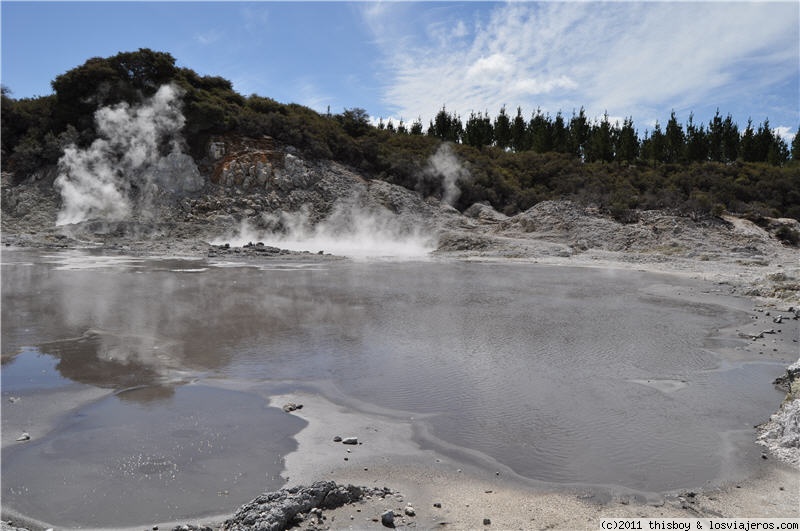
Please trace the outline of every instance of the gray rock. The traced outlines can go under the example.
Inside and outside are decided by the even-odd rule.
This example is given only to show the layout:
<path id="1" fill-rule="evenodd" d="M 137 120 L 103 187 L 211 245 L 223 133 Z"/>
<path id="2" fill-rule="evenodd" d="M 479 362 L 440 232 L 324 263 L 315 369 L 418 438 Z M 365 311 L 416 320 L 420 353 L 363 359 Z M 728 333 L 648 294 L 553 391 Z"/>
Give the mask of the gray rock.
<path id="1" fill-rule="evenodd" d="M 357 445 L 358 441 L 357 437 L 347 437 L 342 439 L 342 444 L 353 445 Z"/>
<path id="2" fill-rule="evenodd" d="M 381 523 L 386 527 L 393 528 L 395 527 L 394 522 L 394 513 L 392 510 L 388 510 L 381 514 Z"/>
<path id="3" fill-rule="evenodd" d="M 351 485 L 341 486 L 332 481 L 319 481 L 310 486 L 298 486 L 260 495 L 250 502 L 240 507 L 231 519 L 226 520 L 223 527 L 228 531 L 242 531 L 256 529 L 263 531 L 282 531 L 293 526 L 299 515 L 310 512 L 315 509 L 314 514 L 319 516 L 324 509 L 333 509 L 348 503 L 359 501 L 366 495 L 384 496 L 389 489 L 361 487 Z"/>

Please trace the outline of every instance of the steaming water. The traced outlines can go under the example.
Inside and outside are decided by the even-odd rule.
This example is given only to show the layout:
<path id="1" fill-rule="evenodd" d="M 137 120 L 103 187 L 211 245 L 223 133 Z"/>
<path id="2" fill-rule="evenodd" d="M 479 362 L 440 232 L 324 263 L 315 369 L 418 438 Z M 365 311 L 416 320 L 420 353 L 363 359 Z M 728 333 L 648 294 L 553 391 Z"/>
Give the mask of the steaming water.
<path id="1" fill-rule="evenodd" d="M 768 419 L 783 397 L 769 384 L 790 361 L 745 353 L 747 342 L 713 337 L 715 329 L 748 319 L 732 302 L 701 294 L 706 287 L 651 274 L 507 264 L 347 262 L 314 263 L 266 262 L 257 267 L 212 262 L 115 257 L 111 259 L 76 252 L 41 255 L 27 251 L 5 251 L 2 258 L 3 431 L 16 433 L 24 425 L 23 408 L 49 403 L 56 394 L 98 386 L 116 393 L 60 414 L 53 429 L 2 449 L 3 505 L 60 525 L 129 525 L 229 512 L 265 489 L 280 487 L 283 456 L 294 448 L 291 438 L 305 423 L 266 405 L 269 395 L 299 388 L 335 389 L 349 399 L 421 418 L 422 444 L 483 465 L 552 484 L 613 486 L 651 493 L 691 487 L 750 470 L 760 461 L 752 427 Z M 736 359 L 711 349 L 724 344 L 737 350 Z M 248 391 L 229 390 L 232 384 L 257 384 Z M 23 397 L 19 403 L 7 405 L 9 395 Z"/>

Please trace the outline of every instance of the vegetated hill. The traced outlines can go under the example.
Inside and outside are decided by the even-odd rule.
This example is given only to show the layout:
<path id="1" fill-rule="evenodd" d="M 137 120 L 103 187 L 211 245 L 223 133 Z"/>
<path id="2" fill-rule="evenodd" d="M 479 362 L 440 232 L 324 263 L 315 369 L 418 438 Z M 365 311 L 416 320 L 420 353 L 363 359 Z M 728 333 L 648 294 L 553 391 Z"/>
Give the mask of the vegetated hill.
<path id="1" fill-rule="evenodd" d="M 795 139 L 790 159 L 788 147 L 769 130 L 767 121 L 756 131 L 749 122 L 744 134 L 735 138 L 718 136 L 736 124 L 716 116 L 707 129 L 689 123 L 685 129 L 672 117 L 665 132 L 640 140 L 634 136 L 631 118 L 621 128 L 604 122 L 590 124 L 581 113 L 565 123 L 560 114 L 553 120 L 538 113 L 529 123 L 505 117 L 505 109 L 493 123 L 487 116 L 471 116 L 465 129 L 457 116 L 443 109 L 424 132 L 420 119 L 411 125 L 387 123 L 374 127 L 364 109 L 346 109 L 340 114 L 321 114 L 301 105 L 280 103 L 267 97 L 238 94 L 226 78 L 199 75 L 188 68 L 177 67 L 171 54 L 144 49 L 93 59 L 53 79 L 54 95 L 30 99 L 14 99 L 4 87 L 2 97 L 2 169 L 20 182 L 45 167 L 55 165 L 67 145 L 88 146 L 98 137 L 94 116 L 97 109 L 122 103 L 134 104 L 154 94 L 161 85 L 171 83 L 181 88 L 185 121 L 183 132 L 189 153 L 198 161 L 205 157 L 212 135 L 260 138 L 267 135 L 283 146 L 293 146 L 308 160 L 332 160 L 357 170 L 363 175 L 416 190 L 425 197 L 445 195 L 441 179 L 429 177 L 424 168 L 442 142 L 451 141 L 454 153 L 466 168 L 457 181 L 462 193 L 453 205 L 461 211 L 480 201 L 507 215 L 517 214 L 544 200 L 569 199 L 596 207 L 622 221 L 636 220 L 635 210 L 664 209 L 695 217 L 718 215 L 724 210 L 748 215 L 757 220 L 765 216 L 800 218 L 800 143 Z"/>

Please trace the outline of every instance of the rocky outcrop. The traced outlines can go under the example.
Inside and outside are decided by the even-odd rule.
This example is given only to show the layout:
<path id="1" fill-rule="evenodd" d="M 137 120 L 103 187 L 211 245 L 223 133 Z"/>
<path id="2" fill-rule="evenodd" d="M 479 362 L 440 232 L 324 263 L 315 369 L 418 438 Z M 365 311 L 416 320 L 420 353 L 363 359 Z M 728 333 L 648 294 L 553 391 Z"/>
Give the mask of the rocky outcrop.
<path id="1" fill-rule="evenodd" d="M 340 507 L 346 504 L 361 501 L 366 495 L 383 497 L 391 493 L 389 489 L 361 487 L 351 485 L 341 486 L 332 481 L 319 481 L 308 487 L 299 486 L 263 494 L 239 508 L 233 517 L 225 521 L 223 529 L 227 531 L 283 531 L 310 517 L 315 518 L 321 517 L 321 511 Z"/>
<path id="2" fill-rule="evenodd" d="M 787 368 L 785 375 L 776 379 L 775 384 L 787 392 L 787 396 L 779 410 L 773 414 L 768 422 L 760 426 L 757 442 L 765 447 L 778 458 L 800 469 L 800 359 L 794 363 Z"/>

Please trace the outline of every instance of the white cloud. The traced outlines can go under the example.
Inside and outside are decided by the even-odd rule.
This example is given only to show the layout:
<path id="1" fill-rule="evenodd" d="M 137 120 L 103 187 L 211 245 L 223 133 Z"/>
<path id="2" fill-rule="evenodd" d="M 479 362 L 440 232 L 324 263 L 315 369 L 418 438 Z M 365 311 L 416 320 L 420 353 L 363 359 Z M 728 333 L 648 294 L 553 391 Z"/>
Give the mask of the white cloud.
<path id="1" fill-rule="evenodd" d="M 513 66 L 509 58 L 499 52 L 486 57 L 481 57 L 470 66 L 467 70 L 466 78 L 472 80 L 476 80 L 481 83 L 490 83 L 498 76 L 504 76 L 512 72 Z"/>
<path id="2" fill-rule="evenodd" d="M 195 34 L 194 38 L 197 43 L 204 46 L 211 45 L 216 43 L 223 37 L 223 33 L 215 29 L 212 29 L 207 31 Z"/>
<path id="3" fill-rule="evenodd" d="M 787 145 L 791 145 L 792 142 L 796 133 L 797 132 L 793 132 L 792 128 L 787 126 L 779 126 L 773 129 L 773 134 L 783 139 L 787 144 Z"/>
<path id="4" fill-rule="evenodd" d="M 553 114 L 562 109 L 566 115 L 583 105 L 591 116 L 607 111 L 616 116 L 633 116 L 640 124 L 665 119 L 672 108 L 684 114 L 700 105 L 719 106 L 724 112 L 744 100 L 754 105 L 753 96 L 796 77 L 799 57 L 797 20 L 800 10 L 794 3 L 636 2 L 601 3 L 589 2 L 494 4 L 473 18 L 431 20 L 425 29 L 380 40 L 385 58 L 385 101 L 398 115 L 432 117 L 443 104 L 463 115 L 473 110 L 497 112 L 502 105 L 521 106 L 526 113 L 538 107 Z M 391 6 L 382 5 L 379 13 L 373 9 L 367 23 L 386 32 L 388 21 L 399 19 Z"/>

